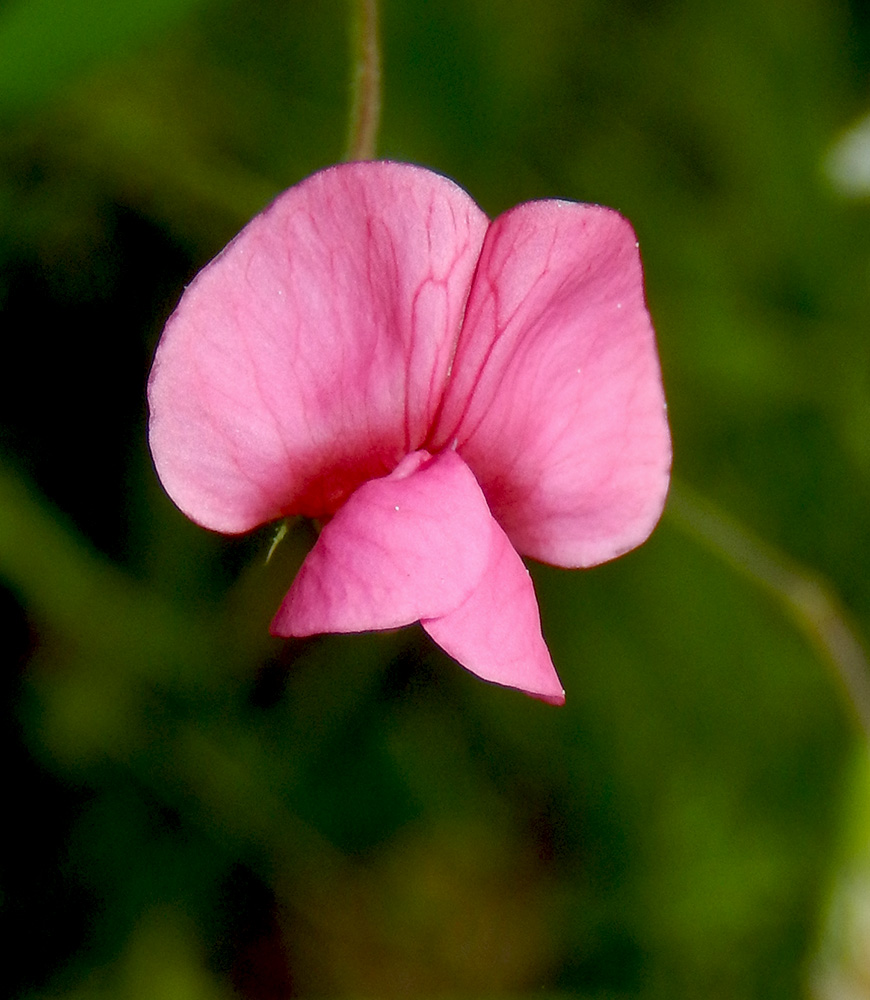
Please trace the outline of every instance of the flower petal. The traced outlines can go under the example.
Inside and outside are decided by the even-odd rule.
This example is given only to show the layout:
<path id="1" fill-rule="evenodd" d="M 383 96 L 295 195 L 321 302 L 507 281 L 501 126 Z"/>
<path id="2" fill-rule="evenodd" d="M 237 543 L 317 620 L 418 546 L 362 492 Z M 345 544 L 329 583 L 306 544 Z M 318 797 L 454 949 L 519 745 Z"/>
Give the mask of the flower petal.
<path id="1" fill-rule="evenodd" d="M 271 625 L 273 635 L 302 636 L 328 632 L 351 632 L 401 627 L 423 618 L 440 616 L 458 607 L 476 587 L 490 557 L 490 526 L 493 522 L 482 493 L 470 470 L 454 451 L 431 457 L 425 451 L 409 455 L 391 475 L 364 483 L 327 524 L 306 559 Z"/>
<path id="2" fill-rule="evenodd" d="M 438 425 L 427 446 L 433 450 L 453 442 L 479 479 L 491 510 L 519 552 L 559 566 L 588 566 L 613 558 L 645 540 L 661 514 L 669 482 L 671 447 L 653 328 L 645 305 L 641 265 L 633 228 L 624 218 L 607 208 L 556 201 L 524 203 L 493 221 L 485 240 Z"/>
<path id="3" fill-rule="evenodd" d="M 412 165 L 379 162 L 346 164 L 324 170 L 287 191 L 251 223 L 194 279 L 168 322 L 156 354 L 149 385 L 151 449 L 162 483 L 180 508 L 201 525 L 233 534 L 286 514 L 330 515 L 364 480 L 390 472 L 403 456 L 423 445 L 440 398 L 488 220 L 466 193 L 446 178 Z"/>
<path id="4" fill-rule="evenodd" d="M 495 521 L 490 520 L 492 539 L 488 564 L 478 585 L 460 607 L 438 618 L 422 621 L 424 628 L 443 649 L 470 671 L 485 680 L 518 689 L 548 702 L 561 705 L 566 697 L 542 636 L 537 602 L 530 576 L 506 535 Z"/>

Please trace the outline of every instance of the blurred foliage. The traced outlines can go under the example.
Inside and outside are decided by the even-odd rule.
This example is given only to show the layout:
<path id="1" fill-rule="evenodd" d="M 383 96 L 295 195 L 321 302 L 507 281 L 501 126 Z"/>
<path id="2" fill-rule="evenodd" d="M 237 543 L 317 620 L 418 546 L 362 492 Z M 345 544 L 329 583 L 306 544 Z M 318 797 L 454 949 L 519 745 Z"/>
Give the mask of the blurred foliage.
<path id="1" fill-rule="evenodd" d="M 175 998 L 568 994 L 593 998 L 870 998 L 870 826 L 866 736 L 848 699 L 861 696 L 823 636 L 842 625 L 870 635 L 870 232 L 867 203 L 840 196 L 823 170 L 836 138 L 867 111 L 870 20 L 858 0 L 578 0 L 386 0 L 382 9 L 385 91 L 380 153 L 423 163 L 456 178 L 492 214 L 527 198 L 558 197 L 607 203 L 629 215 L 639 233 L 665 374 L 679 479 L 737 529 L 713 538 L 697 519 L 669 515 L 644 549 L 586 574 L 534 567 L 546 634 L 569 697 L 560 711 L 470 678 L 416 630 L 276 643 L 265 629 L 312 536 L 299 524 L 266 565 L 271 534 L 223 540 L 191 526 L 159 490 L 144 446 L 144 390 L 151 350 L 185 282 L 275 193 L 342 155 L 348 107 L 348 6 L 338 0 L 100 0 L 7 0 L 0 8 L 0 305 L 6 350 L 0 373 L 0 574 L 6 651 L 7 843 L 0 870 L 0 906 L 9 996 Z M 740 552 L 758 541 L 768 577 Z"/>

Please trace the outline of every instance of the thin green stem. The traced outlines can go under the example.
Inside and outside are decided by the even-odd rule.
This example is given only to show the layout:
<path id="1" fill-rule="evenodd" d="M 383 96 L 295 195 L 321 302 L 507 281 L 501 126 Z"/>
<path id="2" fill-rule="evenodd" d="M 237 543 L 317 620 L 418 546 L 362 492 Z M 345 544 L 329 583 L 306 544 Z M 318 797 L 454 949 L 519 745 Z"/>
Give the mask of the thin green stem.
<path id="1" fill-rule="evenodd" d="M 352 56 L 353 60 L 352 97 L 347 149 L 345 155 L 345 160 L 365 160 L 375 158 L 381 106 L 381 60 L 378 23 L 378 0 L 351 0 L 353 10 L 352 25 Z"/>
<path id="2" fill-rule="evenodd" d="M 856 626 L 851 623 L 847 612 L 835 590 L 828 582 L 753 535 L 742 525 L 685 484 L 674 481 L 666 510 L 672 520 L 688 531 L 726 562 L 772 594 L 782 605 L 825 662 L 830 666 L 866 739 L 870 742 L 870 664 Z"/>

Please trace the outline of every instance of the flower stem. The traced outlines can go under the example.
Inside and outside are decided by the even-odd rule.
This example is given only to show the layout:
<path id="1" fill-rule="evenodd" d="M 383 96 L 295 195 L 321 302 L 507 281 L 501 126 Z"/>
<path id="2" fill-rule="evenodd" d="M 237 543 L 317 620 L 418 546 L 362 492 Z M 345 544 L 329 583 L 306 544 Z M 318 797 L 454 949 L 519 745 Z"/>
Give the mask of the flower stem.
<path id="1" fill-rule="evenodd" d="M 742 525 L 683 483 L 674 482 L 667 506 L 668 515 L 726 562 L 777 598 L 822 659 L 829 665 L 864 736 L 870 743 L 870 665 L 857 629 L 830 583 L 754 536 Z"/>
<path id="2" fill-rule="evenodd" d="M 381 104 L 381 59 L 378 26 L 378 0 L 350 0 L 352 7 L 352 47 L 353 73 L 351 86 L 352 96 L 347 148 L 344 159 L 349 160 L 360 160 L 373 159 L 376 153 Z"/>

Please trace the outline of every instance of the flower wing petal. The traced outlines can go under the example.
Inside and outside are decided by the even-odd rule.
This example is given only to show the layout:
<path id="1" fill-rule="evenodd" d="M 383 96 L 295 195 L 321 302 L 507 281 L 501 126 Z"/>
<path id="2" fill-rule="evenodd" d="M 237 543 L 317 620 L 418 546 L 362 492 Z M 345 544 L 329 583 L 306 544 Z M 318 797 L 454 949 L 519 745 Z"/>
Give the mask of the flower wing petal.
<path id="1" fill-rule="evenodd" d="M 473 474 L 454 451 L 431 458 L 425 451 L 408 456 L 391 475 L 364 483 L 325 527 L 307 557 L 273 621 L 271 631 L 281 636 L 302 636 L 328 632 L 353 632 L 399 627 L 424 618 L 442 615 L 458 607 L 477 585 L 489 561 L 491 515 Z"/>
<path id="2" fill-rule="evenodd" d="M 661 514 L 669 482 L 671 448 L 654 333 L 644 300 L 642 271 L 635 235 L 629 223 L 616 212 L 596 206 L 554 201 L 524 203 L 495 220 L 488 231 L 473 285 L 443 407 L 429 448 L 453 442 L 476 474 L 494 514 L 519 552 L 559 566 L 589 566 L 617 556 L 645 540 Z"/>
<path id="3" fill-rule="evenodd" d="M 495 521 L 491 520 L 491 543 L 488 563 L 478 585 L 458 608 L 440 617 L 422 621 L 424 628 L 443 649 L 470 671 L 485 680 L 521 690 L 542 700 L 561 705 L 566 698 L 542 635 L 537 601 L 530 575 L 504 532 Z"/>
<path id="4" fill-rule="evenodd" d="M 423 444 L 440 398 L 488 220 L 465 192 L 447 179 L 421 168 L 397 163 L 350 163 L 324 170 L 283 193 L 194 278 L 168 322 L 155 357 L 149 385 L 151 451 L 163 485 L 181 509 L 201 525 L 227 533 L 241 532 L 285 514 L 329 515 L 366 479 L 386 474 L 407 454 Z"/>

